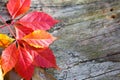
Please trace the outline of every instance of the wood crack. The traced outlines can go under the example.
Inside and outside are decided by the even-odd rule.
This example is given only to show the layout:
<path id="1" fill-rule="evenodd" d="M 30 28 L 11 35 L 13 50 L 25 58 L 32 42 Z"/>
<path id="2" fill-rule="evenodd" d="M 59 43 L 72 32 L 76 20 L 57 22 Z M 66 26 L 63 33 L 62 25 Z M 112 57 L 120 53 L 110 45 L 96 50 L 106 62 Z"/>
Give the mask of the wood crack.
<path id="1" fill-rule="evenodd" d="M 92 61 L 99 63 L 100 63 L 108 61 L 115 62 L 120 62 L 118 61 L 120 60 L 116 61 L 109 59 L 110 58 L 114 56 L 117 56 L 118 55 L 119 57 L 120 53 L 120 52 L 116 52 L 114 53 L 110 53 L 105 56 L 91 59 L 85 60 L 80 61 L 75 63 L 71 66 L 69 66 L 65 69 L 69 69 L 75 67 L 73 66 L 77 66 L 81 63 L 94 62 Z"/>
<path id="2" fill-rule="evenodd" d="M 116 69 L 115 69 L 108 71 L 105 72 L 97 75 L 88 77 L 81 80 L 90 80 L 91 78 L 95 78 L 106 74 L 109 73 L 116 71 L 119 71 L 120 69 L 120 68 Z"/>

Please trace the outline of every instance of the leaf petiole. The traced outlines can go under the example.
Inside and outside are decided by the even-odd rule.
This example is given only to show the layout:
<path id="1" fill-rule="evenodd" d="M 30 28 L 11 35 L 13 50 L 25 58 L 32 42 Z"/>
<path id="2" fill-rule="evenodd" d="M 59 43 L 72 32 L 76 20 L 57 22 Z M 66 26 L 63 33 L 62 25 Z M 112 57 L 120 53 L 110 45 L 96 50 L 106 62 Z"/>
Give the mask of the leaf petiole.
<path id="1" fill-rule="evenodd" d="M 15 39 L 15 35 L 13 31 L 10 26 L 14 24 L 14 22 L 12 22 L 12 20 L 5 21 L 0 14 L 0 17 L 1 19 L 4 24 L 3 26 L 0 26 L 0 28 L 6 27 L 7 26 L 12 36 L 14 36 Z M 10 23 L 10 24 L 9 25 L 9 23 Z"/>
<path id="2" fill-rule="evenodd" d="M 12 25 L 10 24 L 9 26 L 6 22 L 6 25 L 9 30 L 11 35 L 15 38 L 16 38 L 16 37 L 13 31 L 10 26 Z"/>
<path id="3" fill-rule="evenodd" d="M 2 25 L 1 27 L 0 25 L 0 28 L 2 28 L 6 27 L 6 25 Z"/>
<path id="4" fill-rule="evenodd" d="M 5 23 L 7 22 L 2 18 L 1 14 L 0 16 L 1 20 Z"/>

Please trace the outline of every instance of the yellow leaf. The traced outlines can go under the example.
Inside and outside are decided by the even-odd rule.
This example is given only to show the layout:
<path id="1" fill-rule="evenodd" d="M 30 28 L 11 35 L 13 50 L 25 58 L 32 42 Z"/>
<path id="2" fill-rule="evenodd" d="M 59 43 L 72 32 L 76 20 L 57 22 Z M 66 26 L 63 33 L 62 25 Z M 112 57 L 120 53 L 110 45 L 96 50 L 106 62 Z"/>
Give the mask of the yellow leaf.
<path id="1" fill-rule="evenodd" d="M 3 80 L 3 75 L 2 70 L 0 65 L 0 80 Z"/>
<path id="2" fill-rule="evenodd" d="M 11 38 L 5 34 L 0 34 L 0 47 L 4 48 L 8 46 L 8 45 L 14 41 L 14 40 L 15 39 Z"/>

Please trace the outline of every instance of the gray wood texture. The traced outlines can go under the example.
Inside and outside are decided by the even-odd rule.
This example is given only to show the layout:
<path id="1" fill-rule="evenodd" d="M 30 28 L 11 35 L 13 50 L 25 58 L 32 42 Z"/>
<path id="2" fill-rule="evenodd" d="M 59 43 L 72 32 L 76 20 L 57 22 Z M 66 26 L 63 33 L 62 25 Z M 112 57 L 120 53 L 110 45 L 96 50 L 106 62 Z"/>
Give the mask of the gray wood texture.
<path id="1" fill-rule="evenodd" d="M 57 19 L 61 22 L 58 24 L 52 29 L 50 31 L 54 36 L 58 37 L 58 41 L 57 39 L 51 46 L 55 54 L 57 60 L 57 64 L 59 65 L 62 70 L 61 71 L 57 71 L 52 69 L 46 70 L 51 74 L 53 74 L 56 78 L 58 80 L 120 80 L 120 28 L 120 0 L 32 0 L 31 11 L 36 10 L 43 11 L 47 13 Z M 33 80 L 49 80 L 51 79 L 43 78 L 41 79 L 40 75 L 39 70 L 35 71 L 35 75 L 33 76 Z M 3 12 L 1 5 L 0 6 L 0 14 L 4 15 Z"/>

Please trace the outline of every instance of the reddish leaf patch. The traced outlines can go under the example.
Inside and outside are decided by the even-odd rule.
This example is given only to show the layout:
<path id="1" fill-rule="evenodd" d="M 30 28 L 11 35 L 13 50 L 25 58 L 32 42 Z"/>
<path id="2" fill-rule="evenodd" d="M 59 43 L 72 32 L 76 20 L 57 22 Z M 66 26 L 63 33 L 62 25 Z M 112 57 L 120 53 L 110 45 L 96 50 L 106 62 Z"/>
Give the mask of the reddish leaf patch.
<path id="1" fill-rule="evenodd" d="M 35 11 L 33 12 L 32 12 L 28 14 L 19 20 L 18 23 L 25 26 L 25 27 L 32 28 L 34 30 L 39 30 L 37 29 L 44 30 L 48 30 L 53 27 L 57 22 L 58 24 L 58 20 L 53 19 L 51 16 L 43 12 L 39 12 Z"/>
<path id="2" fill-rule="evenodd" d="M 8 5 L 7 3 L 7 8 L 9 12 L 12 17 L 12 19 L 13 19 L 22 14 L 23 14 L 28 11 L 30 7 L 30 2 L 32 1 L 28 0 L 9 0 Z"/>

